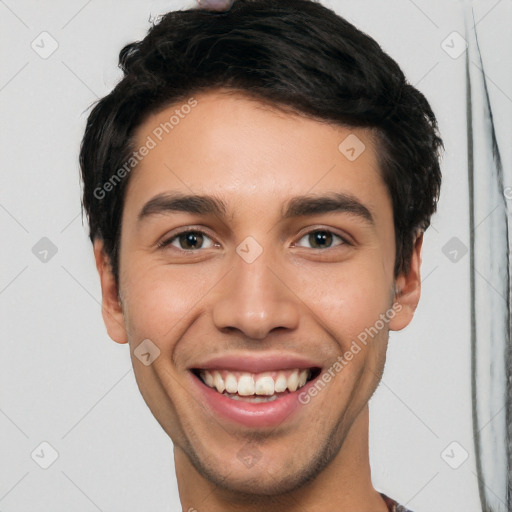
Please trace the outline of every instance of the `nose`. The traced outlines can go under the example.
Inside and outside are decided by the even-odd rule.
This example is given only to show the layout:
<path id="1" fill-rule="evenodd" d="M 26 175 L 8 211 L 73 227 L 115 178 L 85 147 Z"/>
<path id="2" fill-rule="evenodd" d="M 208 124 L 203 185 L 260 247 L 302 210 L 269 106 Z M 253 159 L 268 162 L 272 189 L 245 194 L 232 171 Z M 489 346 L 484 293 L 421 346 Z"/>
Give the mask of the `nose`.
<path id="1" fill-rule="evenodd" d="M 213 309 L 213 322 L 219 330 L 239 330 L 245 337 L 256 340 L 261 340 L 265 338 L 273 331 L 280 329 L 297 329 L 300 317 L 299 312 L 300 300 L 294 293 L 289 271 L 285 274 L 280 266 L 271 261 L 271 255 L 266 255 L 265 250 L 256 260 L 250 263 L 235 255 L 232 269 L 219 284 L 218 292 L 215 297 Z"/>

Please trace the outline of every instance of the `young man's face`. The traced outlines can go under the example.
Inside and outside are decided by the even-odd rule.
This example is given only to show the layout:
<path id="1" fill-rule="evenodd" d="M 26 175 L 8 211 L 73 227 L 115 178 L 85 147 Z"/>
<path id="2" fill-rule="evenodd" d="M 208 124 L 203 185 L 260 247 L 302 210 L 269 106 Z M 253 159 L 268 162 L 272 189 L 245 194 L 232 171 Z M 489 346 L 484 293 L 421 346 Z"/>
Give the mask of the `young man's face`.
<path id="1" fill-rule="evenodd" d="M 143 146 L 150 136 L 158 143 L 133 171 L 126 193 L 120 245 L 120 308 L 115 298 L 115 282 L 102 265 L 100 242 L 95 247 L 104 293 L 104 316 L 110 336 L 120 343 L 129 341 L 136 378 L 141 392 L 153 414 L 172 439 L 181 461 L 186 461 L 202 476 L 224 488 L 252 493 L 272 494 L 292 489 L 319 473 L 338 453 L 349 430 L 375 390 L 383 370 L 389 329 L 399 330 L 409 323 L 419 297 L 420 238 L 415 246 L 410 274 L 394 279 L 395 239 L 391 198 L 378 170 L 376 150 L 366 130 L 336 127 L 300 117 L 278 113 L 244 97 L 213 93 L 196 96 L 198 103 L 159 143 L 153 130 L 170 119 L 179 104 L 150 117 L 138 128 L 136 148 Z M 264 392 L 295 370 L 321 369 L 319 376 L 295 392 L 282 391 L 277 399 L 256 403 L 230 398 L 203 383 L 192 370 L 219 370 L 231 383 L 244 372 L 268 379 L 259 382 Z M 224 205 L 217 213 L 198 213 L 169 209 L 166 200 L 177 194 L 208 196 Z M 303 203 L 296 198 L 332 196 L 340 193 L 353 202 L 330 212 L 320 207 L 295 216 Z M 161 352 L 151 364 L 145 365 L 133 353 L 143 340 L 150 340 Z M 330 369 L 331 379 L 321 387 L 317 384 Z M 367 147 L 354 161 L 361 148 L 354 135 Z M 245 375 L 241 391 L 252 375 Z M 395 286 L 403 292 L 395 298 Z M 390 319 L 382 328 L 382 318 Z"/>

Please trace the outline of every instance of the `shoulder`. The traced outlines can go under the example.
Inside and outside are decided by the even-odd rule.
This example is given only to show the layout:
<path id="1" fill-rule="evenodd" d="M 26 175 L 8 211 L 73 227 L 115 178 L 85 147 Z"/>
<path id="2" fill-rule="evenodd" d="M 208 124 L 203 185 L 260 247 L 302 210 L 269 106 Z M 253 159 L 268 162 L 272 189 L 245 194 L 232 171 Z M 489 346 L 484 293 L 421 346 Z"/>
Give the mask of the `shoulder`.
<path id="1" fill-rule="evenodd" d="M 396 512 L 412 512 L 412 511 L 401 505 L 397 503 L 396 508 Z"/>
<path id="2" fill-rule="evenodd" d="M 382 493 L 380 493 L 385 502 L 388 507 L 389 512 L 413 512 L 405 507 L 406 506 L 401 505 L 396 501 L 381 492 Z"/>

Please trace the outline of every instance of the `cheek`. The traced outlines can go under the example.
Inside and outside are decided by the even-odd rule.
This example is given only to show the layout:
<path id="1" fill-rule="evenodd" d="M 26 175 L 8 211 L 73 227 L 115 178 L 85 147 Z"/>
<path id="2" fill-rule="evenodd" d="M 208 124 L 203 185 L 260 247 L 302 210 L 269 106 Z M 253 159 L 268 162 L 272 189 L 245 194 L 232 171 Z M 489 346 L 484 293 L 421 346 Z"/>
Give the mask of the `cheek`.
<path id="1" fill-rule="evenodd" d="M 144 266 L 126 265 L 125 269 L 130 278 L 125 281 L 123 297 L 125 313 L 125 319 L 130 336 L 133 340 L 148 338 L 156 342 L 160 341 L 159 346 L 167 340 L 177 339 L 190 321 L 190 317 L 200 306 L 210 287 L 208 279 L 195 269 L 182 267 L 175 270 L 165 266 L 148 264 Z"/>
<path id="2" fill-rule="evenodd" d="M 384 273 L 375 271 L 376 266 L 356 269 L 348 267 L 344 268 L 340 267 L 338 271 L 332 271 L 322 276 L 310 272 L 309 285 L 310 295 L 307 302 L 315 314 L 317 321 L 321 323 L 326 330 L 334 335 L 342 350 L 346 350 L 359 335 L 378 323 L 379 331 L 383 331 L 380 318 L 388 310 L 391 285 L 385 278 Z M 305 281 L 302 286 L 303 291 L 307 289 Z M 311 286 L 312 278 L 315 285 Z"/>

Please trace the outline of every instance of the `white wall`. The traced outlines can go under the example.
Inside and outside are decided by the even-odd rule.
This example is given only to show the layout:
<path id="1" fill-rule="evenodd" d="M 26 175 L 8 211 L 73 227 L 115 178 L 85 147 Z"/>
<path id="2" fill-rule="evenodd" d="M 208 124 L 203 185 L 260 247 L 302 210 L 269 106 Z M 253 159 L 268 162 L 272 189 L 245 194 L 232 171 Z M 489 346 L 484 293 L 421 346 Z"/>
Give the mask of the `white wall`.
<path id="1" fill-rule="evenodd" d="M 179 1 L 87 0 L 8 0 L 0 3 L 0 81 L 1 143 L 0 230 L 3 242 L 0 257 L 0 511 L 180 511 L 174 475 L 171 443 L 147 409 L 136 386 L 126 345 L 117 345 L 107 337 L 100 313 L 100 290 L 89 241 L 81 219 L 77 155 L 89 104 L 109 92 L 120 75 L 116 67 L 118 51 L 126 43 L 143 37 L 148 27 L 148 17 L 192 4 Z M 471 423 L 469 299 L 469 256 L 453 264 L 442 251 L 453 236 L 469 246 L 466 153 L 464 56 L 453 60 L 440 45 L 454 30 L 464 35 L 463 17 L 458 1 L 399 0 L 394 2 L 333 0 L 324 2 L 375 38 L 400 64 L 411 82 L 424 92 L 437 115 L 446 147 L 441 202 L 424 242 L 422 298 L 414 321 L 404 332 L 392 333 L 385 376 L 371 403 L 371 460 L 375 486 L 418 512 L 479 512 Z M 479 2 L 477 13 L 491 33 L 495 22 L 510 11 L 506 2 Z M 37 466 L 30 453 L 45 440 L 59 452 L 59 458 L 47 471 Z M 56 52 L 44 60 L 31 48 L 31 42 L 45 30 L 59 43 Z M 31 249 L 42 237 L 48 237 L 59 251 L 45 264 L 36 258 Z M 464 448 L 470 456 L 458 469 L 452 469 L 440 455 L 453 440 L 461 445 L 453 453 L 456 459 Z M 51 48 L 51 39 L 45 39 L 45 48 Z"/>

